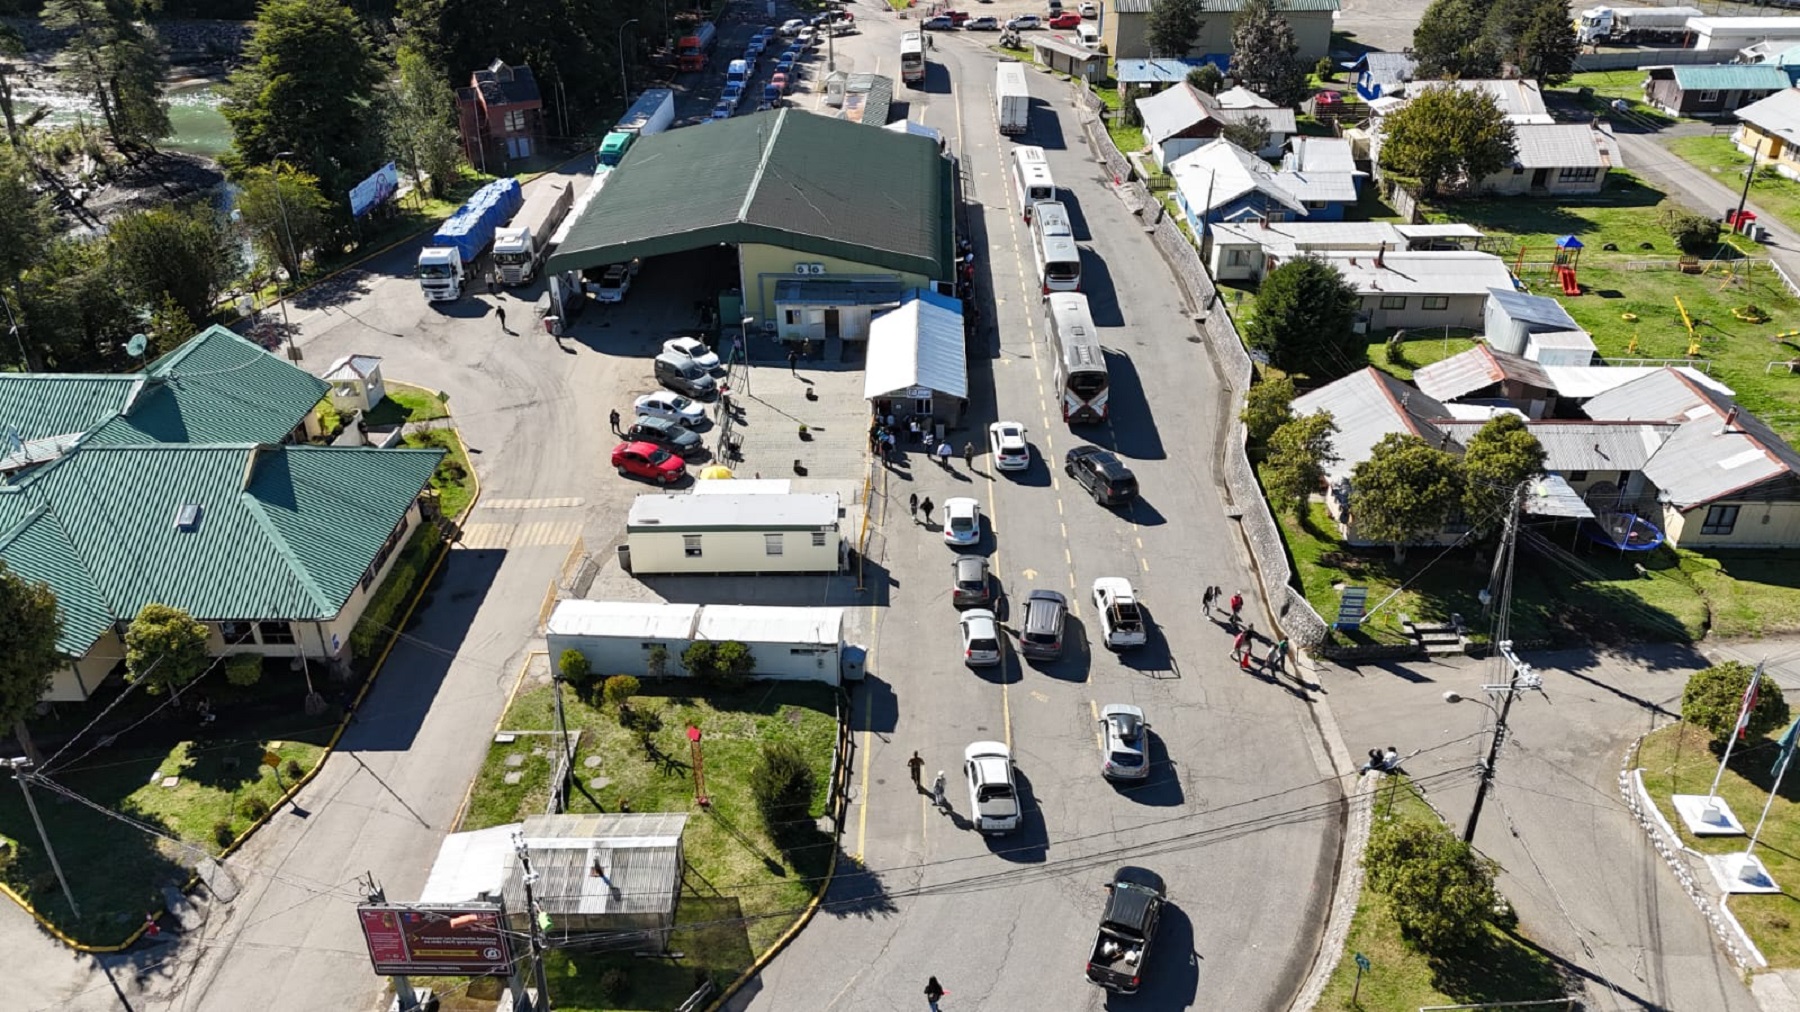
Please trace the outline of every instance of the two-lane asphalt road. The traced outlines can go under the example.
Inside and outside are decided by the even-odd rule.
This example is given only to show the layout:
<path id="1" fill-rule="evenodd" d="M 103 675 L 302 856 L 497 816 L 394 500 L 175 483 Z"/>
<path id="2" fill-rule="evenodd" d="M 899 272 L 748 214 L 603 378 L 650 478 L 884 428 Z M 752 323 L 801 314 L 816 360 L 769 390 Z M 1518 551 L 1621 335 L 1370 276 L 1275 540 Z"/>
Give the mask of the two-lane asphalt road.
<path id="1" fill-rule="evenodd" d="M 857 691 L 858 762 L 839 878 L 811 926 L 732 1002 L 735 1008 L 850 1010 L 916 1002 L 927 976 L 936 974 L 961 1008 L 1283 1008 L 1312 960 L 1338 849 L 1338 795 L 1300 689 L 1241 673 L 1227 656 L 1231 636 L 1199 613 L 1203 585 L 1250 589 L 1238 537 L 1221 510 L 1210 464 L 1221 390 L 1164 264 L 1084 146 L 1063 85 L 1043 73 L 1029 76 L 1037 102 L 1030 135 L 1006 141 L 995 130 L 990 36 L 937 34 L 925 89 L 899 91 L 911 119 L 941 130 L 962 160 L 989 354 L 972 353 L 970 416 L 952 440 L 981 447 L 972 470 L 957 459 L 948 471 L 921 459 L 891 475 L 881 519 L 894 591 L 877 633 L 868 681 Z M 1009 151 L 1024 143 L 1043 146 L 1083 248 L 1084 285 L 1107 353 L 1113 408 L 1109 424 L 1072 429 L 1063 422 L 1030 242 L 1010 180 Z M 987 528 L 981 547 L 1005 593 L 1001 620 L 1016 635 L 1019 605 L 1032 588 L 1060 590 L 1073 604 L 1062 660 L 1025 664 L 1010 647 L 1003 667 L 980 672 L 963 667 L 948 592 L 950 548 L 937 529 L 912 522 L 904 501 L 914 491 L 935 501 L 966 494 L 981 502 Z M 1138 996 L 1110 998 L 1081 979 L 1110 872 L 1125 862 L 1151 866 L 1168 880 L 1173 902 Z M 970 803 L 959 767 L 964 746 L 985 738 L 1011 744 L 1026 816 L 1019 832 L 985 839 L 969 827 Z M 1153 774 L 1145 786 L 1113 787 L 1100 778 L 1095 709 L 1109 702 L 1136 702 L 1154 723 Z M 1150 647 L 1118 655 L 1088 644 L 1100 634 L 1088 590 L 1096 576 L 1129 576 L 1156 626 Z M 1139 475 L 1143 500 L 1117 512 L 1098 506 L 1062 470 L 1062 454 L 1081 442 L 1114 449 Z M 862 34 L 838 51 L 862 70 L 895 74 L 898 33 L 915 25 L 857 8 Z M 1029 427 L 1035 465 L 1015 476 L 995 471 L 985 453 L 984 427 L 997 417 Z M 912 786 L 904 762 L 916 750 L 949 780 L 950 815 L 937 812 Z"/>

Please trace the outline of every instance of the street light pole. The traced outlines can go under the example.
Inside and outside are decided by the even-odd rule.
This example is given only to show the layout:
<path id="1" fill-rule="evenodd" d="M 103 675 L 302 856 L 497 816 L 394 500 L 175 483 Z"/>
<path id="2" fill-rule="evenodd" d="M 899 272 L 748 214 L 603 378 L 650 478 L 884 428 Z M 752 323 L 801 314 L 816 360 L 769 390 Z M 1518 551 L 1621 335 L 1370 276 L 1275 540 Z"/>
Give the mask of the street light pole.
<path id="1" fill-rule="evenodd" d="M 28 785 L 30 761 L 24 758 L 14 758 L 7 761 L 24 795 L 28 809 L 62 892 L 76 918 L 80 918 L 81 914 L 57 857 L 48 837 Z"/>
<path id="2" fill-rule="evenodd" d="M 297 250 L 293 242 L 284 200 L 281 190 L 281 170 L 288 167 L 283 159 L 293 157 L 294 153 L 290 151 L 278 152 L 274 160 L 275 169 L 272 175 L 274 184 L 273 188 L 282 222 L 283 233 L 290 258 L 290 281 L 297 285 L 298 281 L 299 261 Z M 279 301 L 282 309 L 284 335 L 287 344 L 289 361 L 298 361 L 293 342 L 292 329 L 289 321 L 285 295 L 278 290 Z"/>
<path id="3" fill-rule="evenodd" d="M 623 37 L 626 28 L 638 22 L 639 18 L 632 18 L 622 23 L 619 29 L 619 42 L 621 85 L 621 99 L 629 107 L 629 90 L 627 72 L 628 61 L 626 52 L 623 45 Z"/>

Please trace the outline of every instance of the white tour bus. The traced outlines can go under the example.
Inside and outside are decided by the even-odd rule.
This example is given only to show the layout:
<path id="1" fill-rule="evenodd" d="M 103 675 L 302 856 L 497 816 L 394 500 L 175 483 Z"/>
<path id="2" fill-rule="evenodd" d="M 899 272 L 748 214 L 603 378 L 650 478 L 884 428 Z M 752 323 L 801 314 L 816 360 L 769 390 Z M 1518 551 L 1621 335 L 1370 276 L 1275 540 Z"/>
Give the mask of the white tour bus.
<path id="1" fill-rule="evenodd" d="M 1053 291 L 1073 292 L 1079 290 L 1081 273 L 1080 250 L 1076 243 L 1067 209 L 1061 202 L 1041 201 L 1033 208 L 1031 230 L 1036 264 L 1042 293 L 1046 295 Z"/>
<path id="2" fill-rule="evenodd" d="M 1023 219 L 1028 223 L 1031 219 L 1033 206 L 1040 202 L 1056 200 L 1056 185 L 1049 169 L 1043 148 L 1035 146 L 1021 146 L 1013 149 L 1013 171 L 1016 193 L 1022 208 Z"/>
<path id="3" fill-rule="evenodd" d="M 1109 379 L 1103 350 L 1089 309 L 1087 296 L 1076 293 L 1055 292 L 1045 297 L 1045 317 L 1055 351 L 1055 380 L 1060 392 L 1061 414 L 1067 423 L 1100 423 L 1106 420 L 1109 408 Z"/>

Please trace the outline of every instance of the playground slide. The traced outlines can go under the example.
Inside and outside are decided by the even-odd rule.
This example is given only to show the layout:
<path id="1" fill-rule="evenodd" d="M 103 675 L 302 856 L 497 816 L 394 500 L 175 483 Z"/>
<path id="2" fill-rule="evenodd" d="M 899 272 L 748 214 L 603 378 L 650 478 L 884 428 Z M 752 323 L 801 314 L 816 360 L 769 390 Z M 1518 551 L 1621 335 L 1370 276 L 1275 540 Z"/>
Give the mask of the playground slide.
<path id="1" fill-rule="evenodd" d="M 1578 296 L 1581 292 L 1574 269 L 1567 267 L 1558 267 L 1557 271 L 1564 295 Z"/>

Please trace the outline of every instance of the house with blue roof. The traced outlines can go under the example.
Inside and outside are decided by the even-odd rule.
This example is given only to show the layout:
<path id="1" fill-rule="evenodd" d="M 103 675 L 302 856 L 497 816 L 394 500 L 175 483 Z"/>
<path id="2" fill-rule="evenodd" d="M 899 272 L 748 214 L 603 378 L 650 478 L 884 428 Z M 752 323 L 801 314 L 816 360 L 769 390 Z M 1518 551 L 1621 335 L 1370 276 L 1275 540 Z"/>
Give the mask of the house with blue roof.
<path id="1" fill-rule="evenodd" d="M 47 584 L 57 596 L 63 629 L 58 646 L 70 663 L 53 677 L 46 701 L 82 701 L 123 665 L 125 629 L 144 605 L 157 602 L 182 609 L 210 628 L 212 655 L 243 653 L 346 661 L 351 631 L 409 534 L 427 519 L 420 499 L 445 451 L 320 447 L 303 443 L 317 428 L 316 410 L 329 385 L 224 328 L 213 327 L 133 375 L 0 374 L 0 561 L 25 579 Z"/>

